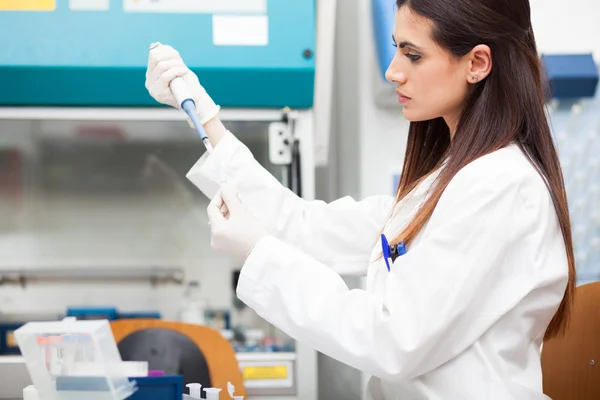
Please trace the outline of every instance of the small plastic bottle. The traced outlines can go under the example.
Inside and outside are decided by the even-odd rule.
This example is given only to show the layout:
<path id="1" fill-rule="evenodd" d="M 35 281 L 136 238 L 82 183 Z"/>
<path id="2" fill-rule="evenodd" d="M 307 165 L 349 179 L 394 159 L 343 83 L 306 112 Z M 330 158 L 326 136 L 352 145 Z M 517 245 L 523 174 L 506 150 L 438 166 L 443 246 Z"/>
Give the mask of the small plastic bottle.
<path id="1" fill-rule="evenodd" d="M 205 388 L 204 390 L 206 393 L 206 400 L 219 400 L 219 392 L 222 390 L 219 388 Z"/>
<path id="2" fill-rule="evenodd" d="M 195 399 L 201 399 L 201 389 L 202 385 L 199 383 L 191 383 L 186 385 L 189 389 L 189 396 Z"/>
<path id="3" fill-rule="evenodd" d="M 23 399 L 26 400 L 39 400 L 39 395 L 37 389 L 32 385 L 30 385 L 23 389 Z"/>
<path id="4" fill-rule="evenodd" d="M 186 290 L 184 294 L 180 312 L 180 321 L 192 324 L 204 325 L 206 324 L 205 315 L 207 303 L 201 296 L 200 285 L 199 281 L 194 280 L 189 282 Z"/>

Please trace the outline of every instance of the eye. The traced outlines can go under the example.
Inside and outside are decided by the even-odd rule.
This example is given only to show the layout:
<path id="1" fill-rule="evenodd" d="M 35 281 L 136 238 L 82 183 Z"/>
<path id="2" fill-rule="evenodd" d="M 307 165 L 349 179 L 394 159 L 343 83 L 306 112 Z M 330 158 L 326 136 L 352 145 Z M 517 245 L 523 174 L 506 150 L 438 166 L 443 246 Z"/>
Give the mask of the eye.
<path id="1" fill-rule="evenodd" d="M 397 48 L 399 46 L 394 42 L 392 42 L 392 46 Z"/>
<path id="2" fill-rule="evenodd" d="M 422 56 L 418 55 L 407 53 L 408 54 L 404 54 L 413 62 L 416 62 L 420 60 Z"/>

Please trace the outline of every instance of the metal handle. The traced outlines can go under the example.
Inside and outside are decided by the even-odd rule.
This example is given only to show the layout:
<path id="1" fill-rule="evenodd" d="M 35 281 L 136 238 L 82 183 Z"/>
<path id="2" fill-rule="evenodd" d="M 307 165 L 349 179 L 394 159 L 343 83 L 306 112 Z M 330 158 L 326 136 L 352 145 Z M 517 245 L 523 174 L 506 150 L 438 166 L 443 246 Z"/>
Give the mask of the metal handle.
<path id="1" fill-rule="evenodd" d="M 18 269 L 0 271 L 0 285 L 12 284 L 16 284 L 24 286 L 28 281 L 62 281 L 66 282 L 79 281 L 118 281 L 122 282 L 127 281 L 148 281 L 154 285 L 161 283 L 171 283 L 180 284 L 183 282 L 184 274 L 183 270 L 177 267 L 123 268 L 113 268 L 108 269 L 101 266 L 94 268 L 87 266 L 79 268 L 68 268 Z"/>

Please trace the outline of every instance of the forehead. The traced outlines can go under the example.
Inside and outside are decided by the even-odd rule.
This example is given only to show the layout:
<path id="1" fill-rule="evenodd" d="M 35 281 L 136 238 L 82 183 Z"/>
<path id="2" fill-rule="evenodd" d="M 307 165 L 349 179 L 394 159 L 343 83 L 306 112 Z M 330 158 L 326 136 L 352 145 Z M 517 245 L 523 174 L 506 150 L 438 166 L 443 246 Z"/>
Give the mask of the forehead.
<path id="1" fill-rule="evenodd" d="M 404 6 L 397 10 L 395 17 L 394 33 L 394 37 L 397 42 L 408 41 L 413 43 L 421 47 L 429 47 L 434 43 L 431 37 L 432 29 L 431 24 L 429 20 L 411 11 L 408 6 Z"/>

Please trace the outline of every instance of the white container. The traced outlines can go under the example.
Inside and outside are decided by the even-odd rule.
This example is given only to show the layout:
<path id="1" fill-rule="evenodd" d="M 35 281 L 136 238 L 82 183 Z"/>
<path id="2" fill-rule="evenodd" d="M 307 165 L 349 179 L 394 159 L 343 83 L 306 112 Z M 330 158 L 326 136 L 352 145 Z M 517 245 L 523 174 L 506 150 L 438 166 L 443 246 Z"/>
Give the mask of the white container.
<path id="1" fill-rule="evenodd" d="M 23 400 L 40 400 L 37 390 L 34 386 L 30 385 L 23 389 Z"/>
<path id="2" fill-rule="evenodd" d="M 122 361 L 108 321 L 104 320 L 90 321 L 79 321 L 69 318 L 56 322 L 30 322 L 15 331 L 15 337 L 40 400 L 92 399 L 123 400 L 135 392 L 135 383 L 128 380 L 127 371 L 120 367 Z M 89 367 L 90 363 L 94 364 L 95 376 L 89 379 L 83 370 Z"/>
<path id="3" fill-rule="evenodd" d="M 190 389 L 189 390 L 189 397 L 195 399 L 201 399 L 201 389 L 202 385 L 199 383 L 190 383 L 185 386 Z"/>
<path id="4" fill-rule="evenodd" d="M 204 389 L 206 396 L 206 400 L 219 400 L 219 394 L 221 390 L 220 388 L 206 388 Z"/>
<path id="5" fill-rule="evenodd" d="M 180 312 L 180 320 L 186 323 L 200 325 L 205 325 L 206 321 L 205 314 L 206 314 L 207 302 L 202 296 L 199 280 L 189 282 L 183 297 Z"/>

